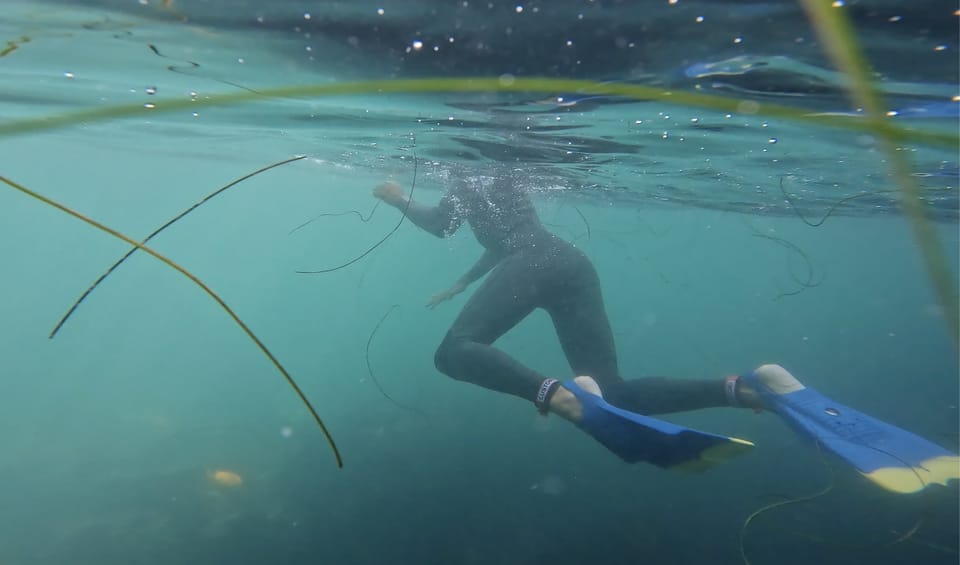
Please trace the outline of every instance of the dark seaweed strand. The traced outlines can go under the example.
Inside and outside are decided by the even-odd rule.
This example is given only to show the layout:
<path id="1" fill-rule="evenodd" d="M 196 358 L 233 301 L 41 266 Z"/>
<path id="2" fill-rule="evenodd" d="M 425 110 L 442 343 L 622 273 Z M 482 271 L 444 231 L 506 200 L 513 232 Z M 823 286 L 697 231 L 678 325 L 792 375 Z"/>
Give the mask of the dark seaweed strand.
<path id="1" fill-rule="evenodd" d="M 859 198 L 869 196 L 874 196 L 880 194 L 896 194 L 901 191 L 897 189 L 889 190 L 880 190 L 862 193 L 846 197 L 839 200 L 832 204 L 825 214 L 816 222 L 809 221 L 799 210 L 794 201 L 792 196 L 785 190 L 783 181 L 784 177 L 782 175 L 779 180 L 780 191 L 797 217 L 810 227 L 818 227 L 824 223 L 834 212 L 837 208 L 850 201 Z M 955 190 L 948 188 L 942 188 L 938 189 L 925 189 L 930 192 L 947 192 Z"/>
<path id="2" fill-rule="evenodd" d="M 365 349 L 365 356 L 368 372 L 371 379 L 383 397 L 399 408 L 405 410 L 412 412 L 429 422 L 429 418 L 421 411 L 416 408 L 402 404 L 391 397 L 383 388 L 375 376 L 370 359 L 370 349 L 374 338 L 379 329 L 393 310 L 400 306 L 395 304 L 389 308 L 376 325 L 368 338 Z"/>
<path id="3" fill-rule="evenodd" d="M 338 448 L 331 434 L 305 394 L 282 364 L 256 335 L 228 305 L 225 301 L 199 278 L 169 258 L 121 233 L 64 205 L 0 175 L 0 181 L 17 190 L 31 197 L 70 215 L 93 227 L 144 251 L 180 273 L 200 288 L 217 303 L 255 344 L 281 374 L 308 410 L 321 430 L 334 455 L 337 467 L 342 468 L 343 462 Z"/>
<path id="4" fill-rule="evenodd" d="M 779 187 L 782 194 L 787 201 L 795 215 L 810 227 L 819 227 L 841 206 L 848 202 L 858 198 L 880 194 L 889 194 L 898 193 L 900 190 L 881 190 L 862 193 L 843 198 L 835 202 L 830 206 L 825 214 L 817 222 L 812 222 L 800 212 L 794 201 L 792 196 L 788 193 L 784 187 L 784 175 L 779 178 Z"/>
<path id="5" fill-rule="evenodd" d="M 915 524 L 905 532 L 889 542 L 877 545 L 881 547 L 887 548 L 907 541 L 915 535 L 930 514 L 930 507 L 928 503 Z M 890 451 L 873 446 L 869 448 L 884 454 L 898 461 L 911 471 L 918 480 L 921 485 L 920 492 L 929 485 L 917 471 L 913 465 Z M 849 546 L 855 549 L 864 549 L 860 546 Z M 819 442 L 817 442 L 818 450 L 820 447 Z M 821 455 L 823 456 L 822 450 L 820 450 Z"/>
<path id="6" fill-rule="evenodd" d="M 393 228 L 376 243 L 359 255 L 348 261 L 335 267 L 313 270 L 296 270 L 295 272 L 299 274 L 320 274 L 333 272 L 347 267 L 359 261 L 368 255 L 385 242 L 400 228 L 406 216 L 406 213 L 412 201 L 416 183 L 418 167 L 418 161 L 416 153 L 416 144 L 414 139 L 413 152 L 414 166 L 412 183 L 411 181 L 410 193 L 399 220 Z"/>
<path id="7" fill-rule="evenodd" d="M 208 76 L 195 75 L 187 72 L 179 66 L 175 65 L 169 65 L 165 68 L 172 72 L 196 78 L 211 80 L 253 93 L 260 94 L 257 90 L 226 80 L 214 77 Z M 147 44 L 147 46 L 153 53 L 162 58 L 188 63 L 192 69 L 200 69 L 200 64 L 193 61 L 177 59 L 166 55 L 160 52 L 158 48 L 152 44 Z"/>
<path id="8" fill-rule="evenodd" d="M 200 206 L 228 189 L 252 177 L 269 170 L 296 161 L 304 159 L 306 155 L 301 155 L 266 166 L 235 180 L 206 196 L 155 230 L 139 243 L 145 244 L 162 231 Z M 133 247 L 120 258 L 86 289 L 61 318 L 47 337 L 53 339 L 62 327 L 74 312 L 93 290 L 127 259 L 137 251 L 140 247 Z"/>
<path id="9" fill-rule="evenodd" d="M 739 548 L 742 559 L 745 565 L 752 565 L 746 554 L 746 537 L 749 526 L 755 519 L 773 509 L 789 505 L 812 501 L 828 494 L 833 488 L 835 484 L 835 474 L 827 459 L 823 453 L 819 442 L 815 442 L 822 463 L 829 474 L 828 484 L 822 489 L 812 494 L 796 497 L 789 498 L 766 505 L 754 511 L 748 515 L 741 526 L 739 534 Z"/>
<path id="10" fill-rule="evenodd" d="M 357 216 L 364 223 L 369 222 L 377 208 L 382 201 L 378 199 L 371 210 L 365 218 L 359 211 L 353 210 L 335 213 L 322 213 L 300 224 L 288 232 L 288 235 L 291 235 L 302 228 L 319 219 L 325 217 L 338 217 L 353 214 Z"/>
<path id="11" fill-rule="evenodd" d="M 812 261 L 806 253 L 798 246 L 787 240 L 782 239 L 781 244 L 787 248 L 792 250 L 803 259 L 806 266 L 807 276 L 805 281 L 801 281 L 795 273 L 792 267 L 788 255 L 788 272 L 796 283 L 807 288 L 817 287 L 825 280 L 826 274 L 822 272 L 819 279 L 814 282 L 815 276 L 814 269 Z"/>
<path id="12" fill-rule="evenodd" d="M 567 232 L 571 235 L 571 243 L 575 244 L 582 239 L 586 238 L 589 241 L 592 237 L 592 232 L 591 227 L 585 216 L 577 206 L 572 206 L 576 213 L 578 215 L 585 227 L 586 231 L 582 233 L 576 233 L 575 229 L 562 224 L 557 224 L 546 222 L 543 224 L 552 228 L 561 229 Z"/>
<path id="13" fill-rule="evenodd" d="M 780 245 L 789 251 L 793 251 L 803 259 L 807 267 L 807 279 L 804 281 L 799 279 L 788 266 L 788 272 L 793 280 L 802 288 L 789 292 L 782 292 L 776 296 L 773 300 L 778 300 L 783 297 L 796 295 L 804 290 L 818 286 L 823 282 L 823 277 L 818 281 L 814 282 L 814 270 L 809 256 L 798 246 L 782 238 L 761 233 L 755 231 L 754 236 L 772 241 Z"/>
<path id="14" fill-rule="evenodd" d="M 875 194 L 892 193 L 899 192 L 896 190 L 867 192 L 854 195 L 843 198 L 833 203 L 819 220 L 812 222 L 806 217 L 803 214 L 796 205 L 792 196 L 788 193 L 784 187 L 784 176 L 779 177 L 779 187 L 782 194 L 790 206 L 795 215 L 810 227 L 819 227 L 841 206 L 847 202 L 861 197 L 875 195 Z"/>
<path id="15" fill-rule="evenodd" d="M 585 216 L 577 206 L 573 206 L 574 209 L 580 218 L 583 222 L 586 228 L 586 235 L 588 242 L 591 238 L 591 229 L 590 225 Z"/>
<path id="16" fill-rule="evenodd" d="M 756 237 L 767 239 L 776 243 L 789 251 L 793 251 L 800 255 L 804 260 L 807 266 L 807 281 L 800 281 L 794 272 L 790 269 L 788 263 L 788 272 L 793 280 L 801 287 L 797 290 L 789 292 L 782 292 L 776 296 L 773 300 L 778 300 L 786 296 L 793 296 L 798 294 L 808 288 L 818 286 L 822 281 L 813 282 L 813 271 L 812 264 L 807 254 L 794 244 L 784 239 L 757 232 L 753 234 Z"/>
<path id="17" fill-rule="evenodd" d="M 741 557 L 746 565 L 752 565 L 745 553 L 745 539 L 748 527 L 752 521 L 762 514 L 779 507 L 814 500 L 828 494 L 835 485 L 835 475 L 830 465 L 819 441 L 815 441 L 815 446 L 823 464 L 830 474 L 830 479 L 827 487 L 813 494 L 780 501 L 762 507 L 751 513 L 745 520 L 741 527 L 739 541 Z M 918 532 L 929 513 L 929 505 L 926 512 L 904 533 L 889 542 L 870 547 L 850 545 L 839 545 L 848 549 L 862 549 L 879 547 L 888 548 L 906 542 Z M 870 447 L 875 450 L 901 462 L 917 477 L 924 489 L 928 484 L 912 465 L 891 452 L 875 447 Z"/>

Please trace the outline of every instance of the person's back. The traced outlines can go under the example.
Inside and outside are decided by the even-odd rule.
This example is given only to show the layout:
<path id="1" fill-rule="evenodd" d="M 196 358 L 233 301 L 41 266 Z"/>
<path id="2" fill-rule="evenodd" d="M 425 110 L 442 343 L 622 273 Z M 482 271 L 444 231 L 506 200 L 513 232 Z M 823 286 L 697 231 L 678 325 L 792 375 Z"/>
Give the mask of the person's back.
<path id="1" fill-rule="evenodd" d="M 505 255 L 522 248 L 542 243 L 551 237 L 543 227 L 527 191 L 518 180 L 519 171 L 505 166 L 497 167 L 494 176 L 459 177 L 444 198 L 450 198 L 454 219 L 450 226 L 454 231 L 463 220 L 469 224 L 477 240 L 483 247 L 500 255 Z"/>

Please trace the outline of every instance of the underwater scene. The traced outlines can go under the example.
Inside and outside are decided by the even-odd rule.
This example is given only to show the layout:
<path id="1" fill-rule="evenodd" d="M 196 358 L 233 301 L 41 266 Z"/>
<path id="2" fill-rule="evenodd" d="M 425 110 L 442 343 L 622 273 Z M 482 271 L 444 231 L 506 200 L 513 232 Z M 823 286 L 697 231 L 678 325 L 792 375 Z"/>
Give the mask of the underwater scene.
<path id="1" fill-rule="evenodd" d="M 957 2 L 885 0 L 353 0 L 3 0 L 0 11 L 0 564 L 660 564 L 955 564 L 960 540 L 958 325 L 960 63 Z"/>

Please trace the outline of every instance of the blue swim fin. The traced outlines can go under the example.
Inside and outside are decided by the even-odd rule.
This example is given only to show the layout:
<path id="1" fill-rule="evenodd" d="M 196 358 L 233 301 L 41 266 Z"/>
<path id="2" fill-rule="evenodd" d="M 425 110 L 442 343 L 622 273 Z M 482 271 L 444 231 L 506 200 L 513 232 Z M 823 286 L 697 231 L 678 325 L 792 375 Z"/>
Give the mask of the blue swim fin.
<path id="1" fill-rule="evenodd" d="M 955 454 L 921 437 L 834 401 L 813 389 L 806 387 L 780 365 L 765 365 L 742 377 L 747 385 L 756 390 L 765 406 L 779 415 L 800 434 L 820 444 L 824 448 L 849 464 L 868 479 L 885 489 L 898 493 L 910 493 L 917 492 L 932 484 L 946 485 L 948 481 L 960 479 L 960 458 Z"/>
<path id="2" fill-rule="evenodd" d="M 626 462 L 648 462 L 663 468 L 688 471 L 703 471 L 730 458 L 748 452 L 754 445 L 748 441 L 699 431 L 624 410 L 607 403 L 602 397 L 583 390 L 572 380 L 563 385 L 578 398 L 582 406 L 582 418 L 578 426 Z"/>

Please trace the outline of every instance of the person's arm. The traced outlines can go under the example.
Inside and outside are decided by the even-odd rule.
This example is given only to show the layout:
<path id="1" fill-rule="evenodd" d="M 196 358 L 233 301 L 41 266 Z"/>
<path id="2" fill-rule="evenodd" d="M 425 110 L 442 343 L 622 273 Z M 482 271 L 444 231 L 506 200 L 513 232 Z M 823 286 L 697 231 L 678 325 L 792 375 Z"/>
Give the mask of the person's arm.
<path id="1" fill-rule="evenodd" d="M 455 282 L 453 286 L 446 290 L 433 295 L 426 305 L 431 308 L 442 302 L 450 299 L 454 296 L 462 292 L 471 284 L 480 278 L 488 272 L 499 262 L 500 258 L 498 254 L 487 249 L 479 260 L 459 279 Z"/>
<path id="2" fill-rule="evenodd" d="M 499 254 L 495 253 L 488 249 L 484 253 L 476 263 L 455 283 L 461 285 L 465 288 L 483 276 L 488 272 L 499 262 L 500 258 Z"/>
<path id="3" fill-rule="evenodd" d="M 405 195 L 402 188 L 396 182 L 388 182 L 378 186 L 374 190 L 374 196 L 404 213 L 409 220 L 422 229 L 438 237 L 445 237 L 451 235 L 460 227 L 462 220 L 456 212 L 456 206 L 455 197 L 448 192 L 441 199 L 438 205 L 433 207 L 423 205 L 409 199 Z"/>

